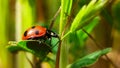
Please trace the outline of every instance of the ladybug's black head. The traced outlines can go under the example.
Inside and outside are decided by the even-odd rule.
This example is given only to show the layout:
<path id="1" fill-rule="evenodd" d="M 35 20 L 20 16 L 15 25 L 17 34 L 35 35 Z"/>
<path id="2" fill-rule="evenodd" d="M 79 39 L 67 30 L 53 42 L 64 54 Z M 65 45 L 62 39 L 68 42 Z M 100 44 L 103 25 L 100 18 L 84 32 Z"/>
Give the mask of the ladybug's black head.
<path id="1" fill-rule="evenodd" d="M 54 32 L 52 31 L 47 29 L 47 33 L 45 34 L 49 37 L 48 38 L 54 37 L 58 38 L 58 35 Z"/>

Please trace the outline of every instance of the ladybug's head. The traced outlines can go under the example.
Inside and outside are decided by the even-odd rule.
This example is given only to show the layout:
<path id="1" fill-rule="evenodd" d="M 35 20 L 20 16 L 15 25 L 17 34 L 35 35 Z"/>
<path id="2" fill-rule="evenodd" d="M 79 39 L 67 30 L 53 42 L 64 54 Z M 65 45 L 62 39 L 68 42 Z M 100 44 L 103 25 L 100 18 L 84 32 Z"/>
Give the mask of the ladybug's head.
<path id="1" fill-rule="evenodd" d="M 46 28 L 45 28 L 41 26 L 34 26 L 30 28 L 25 31 L 23 35 L 22 40 L 27 40 L 41 37 L 45 36 L 46 32 Z"/>
<path id="2" fill-rule="evenodd" d="M 56 34 L 56 33 L 52 31 L 47 29 L 46 34 L 48 37 L 49 38 L 54 37 L 58 38 L 58 34 Z"/>

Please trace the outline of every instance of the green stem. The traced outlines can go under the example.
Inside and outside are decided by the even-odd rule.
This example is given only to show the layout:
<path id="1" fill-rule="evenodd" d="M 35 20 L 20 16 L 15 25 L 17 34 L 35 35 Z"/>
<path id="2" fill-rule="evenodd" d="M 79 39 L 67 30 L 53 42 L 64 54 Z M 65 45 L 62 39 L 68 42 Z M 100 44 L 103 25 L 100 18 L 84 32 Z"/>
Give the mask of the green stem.
<path id="1" fill-rule="evenodd" d="M 59 68 L 60 54 L 61 44 L 61 40 L 59 43 L 57 55 L 56 60 L 56 64 L 55 68 Z"/>
<path id="2" fill-rule="evenodd" d="M 65 16 L 64 7 L 65 9 L 64 4 L 64 0 L 61 0 L 61 8 L 60 19 L 59 32 L 60 36 L 61 36 L 63 28 L 63 24 L 65 19 Z"/>
<path id="3" fill-rule="evenodd" d="M 61 40 L 62 40 L 66 37 L 72 32 L 70 31 L 68 32 L 62 37 L 61 36 Z"/>
<path id="4" fill-rule="evenodd" d="M 63 30 L 65 28 L 66 30 L 67 26 L 66 28 L 65 25 L 67 21 L 67 16 L 69 16 L 71 10 L 72 4 L 72 0 L 61 0 L 61 7 L 60 20 L 59 33 L 60 39 L 61 41 L 59 47 L 58 53 L 60 58 L 59 57 L 60 62 L 59 60 L 59 66 L 58 64 L 59 67 L 57 68 L 66 68 L 66 67 L 68 63 L 68 47 L 66 43 L 67 39 L 62 40 L 64 39 L 62 38 L 64 38 L 69 34 L 72 32 L 68 32 L 65 36 L 64 33 L 65 32 L 67 31 Z"/>
<path id="5" fill-rule="evenodd" d="M 67 39 L 64 39 L 61 44 L 60 55 L 60 62 L 59 60 L 60 64 L 59 62 L 59 68 L 66 68 L 66 67 L 68 64 L 68 50 Z"/>

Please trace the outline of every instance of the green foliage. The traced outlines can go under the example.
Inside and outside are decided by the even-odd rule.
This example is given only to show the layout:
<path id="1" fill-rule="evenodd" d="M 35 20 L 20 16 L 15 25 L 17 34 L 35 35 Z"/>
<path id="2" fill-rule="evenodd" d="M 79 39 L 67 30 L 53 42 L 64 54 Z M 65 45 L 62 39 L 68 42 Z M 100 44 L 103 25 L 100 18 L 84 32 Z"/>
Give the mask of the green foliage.
<path id="1" fill-rule="evenodd" d="M 103 55 L 104 55 L 111 51 L 111 48 L 108 48 L 98 51 L 92 53 L 80 59 L 79 59 L 73 63 L 68 65 L 67 68 L 80 68 L 84 67 L 89 66 L 97 61 L 99 58 L 100 57 Z"/>
<path id="2" fill-rule="evenodd" d="M 65 29 L 63 28 L 67 25 L 64 25 L 68 22 L 66 22 L 68 17 L 70 14 L 73 0 L 61 0 L 61 7 L 60 20 L 59 30 L 59 34 L 60 38 L 61 38 L 63 30 Z M 61 68 L 65 68 L 65 66 L 66 66 L 68 61 L 67 58 L 68 52 L 66 51 L 68 51 L 66 46 L 65 45 L 61 46 L 62 51 L 61 49 L 60 52 L 61 50 L 60 54 L 60 58 L 57 58 L 61 60 L 60 61 L 56 61 L 60 63 L 60 65 L 58 64 L 60 66 L 57 66 Z M 66 61 L 63 62 L 63 60 L 65 60 L 66 58 Z"/>
<path id="3" fill-rule="evenodd" d="M 70 31 L 71 32 L 75 31 L 78 25 L 78 24 L 81 25 L 79 23 L 81 22 L 83 15 L 84 17 L 86 6 L 83 6 L 75 18 L 71 26 Z"/>
<path id="4" fill-rule="evenodd" d="M 65 59 L 67 59 L 68 47 L 69 49 L 68 45 L 70 44 L 67 44 L 67 40 L 66 42 L 63 42 L 68 39 L 69 38 L 65 38 L 66 37 L 72 33 L 76 33 L 75 32 L 80 30 L 80 29 L 89 24 L 90 24 L 88 28 L 86 26 L 85 30 L 86 28 L 89 33 L 95 26 L 98 22 L 99 18 L 95 23 L 95 24 L 88 23 L 88 21 L 89 21 L 94 17 L 96 16 L 99 11 L 100 13 L 99 9 L 100 10 L 104 7 L 107 2 L 107 0 L 102 1 L 104 0 L 91 0 L 89 4 L 88 2 L 88 5 L 83 5 L 83 6 L 79 11 L 73 20 L 73 21 L 69 27 L 70 27 L 68 31 L 64 31 L 66 32 L 61 38 L 63 41 L 61 45 L 62 45 L 61 48 L 61 54 L 60 58 L 61 56 L 60 60 L 61 58 L 60 64 L 60 68 L 65 68 L 66 65 L 68 60 L 67 60 L 64 62 Z M 64 24 L 67 23 L 67 17 L 65 17 L 65 16 L 61 14 L 60 26 L 59 29 L 60 27 L 60 31 L 59 32 L 61 37 L 62 32 L 63 27 L 64 28 L 66 28 L 68 27 L 62 26 L 64 21 Z M 78 31 L 78 37 L 79 35 L 79 34 L 83 34 L 82 40 L 84 40 L 87 36 L 82 32 L 79 33 Z M 62 11 L 64 11 L 64 9 L 62 9 L 61 8 L 61 13 L 64 13 Z M 76 43 L 74 39 L 73 39 L 76 44 L 77 43 L 78 43 L 77 41 Z M 65 3 L 63 2 L 61 1 L 61 3 Z M 61 7 L 63 8 L 66 6 Z M 74 35 L 73 37 L 75 37 Z M 64 41 L 63 39 L 65 39 Z"/>
<path id="5" fill-rule="evenodd" d="M 14 46 L 10 46 L 6 47 L 10 50 L 9 51 L 13 52 L 20 51 L 25 51 L 29 52 L 33 54 L 41 59 L 44 59 L 46 56 L 51 50 L 50 46 L 44 43 L 38 41 L 31 40 L 27 41 L 19 41 L 16 45 L 16 47 L 14 43 Z M 11 45 L 13 45 L 12 43 Z"/>
<path id="6" fill-rule="evenodd" d="M 69 42 L 70 44 L 68 45 L 72 45 L 70 47 L 70 53 L 75 57 L 77 57 L 74 59 L 77 59 L 78 56 L 78 58 L 84 56 L 85 52 L 86 54 L 85 47 L 85 41 L 87 40 L 88 36 L 86 33 L 83 32 L 85 31 L 79 30 L 75 32 L 74 32 L 69 35 Z M 84 28 L 83 26 L 84 30 L 85 30 L 89 33 L 93 30 L 95 26 L 99 23 L 100 17 L 95 17 L 93 20 L 89 21 L 88 26 L 87 24 Z M 77 52 L 81 53 L 83 54 L 78 54 Z"/>
<path id="7" fill-rule="evenodd" d="M 11 45 L 7 47 L 8 50 L 13 53 L 17 53 L 19 51 L 24 51 L 24 49 L 18 46 Z"/>
<path id="8" fill-rule="evenodd" d="M 85 5 L 81 6 L 80 5 L 81 9 L 76 9 L 79 10 L 78 12 L 73 19 L 69 22 L 68 21 L 69 16 L 71 15 L 71 11 L 73 6 L 73 0 L 61 0 L 61 6 L 59 29 L 59 35 L 62 42 L 61 45 L 60 55 L 58 59 L 60 59 L 59 64 L 59 68 L 66 68 L 67 64 L 68 66 L 68 68 L 76 68 L 81 67 L 88 66 L 96 62 L 99 57 L 103 55 L 108 53 L 111 49 L 109 48 L 99 51 L 95 52 L 80 59 L 79 59 L 75 62 L 69 65 L 68 64 L 68 54 L 69 48 L 72 44 L 73 46 L 72 48 L 74 52 L 73 51 L 73 55 L 76 49 L 77 49 L 81 50 L 82 48 L 83 50 L 84 44 L 88 36 L 80 29 L 85 29 L 89 34 L 99 22 L 100 18 L 97 14 L 98 14 L 108 1 L 109 0 L 91 0 L 90 3 L 84 4 Z M 56 45 L 54 48 L 54 44 L 55 44 L 59 41 L 55 39 L 53 39 L 52 42 L 52 46 L 50 46 L 46 43 L 38 41 L 33 40 L 25 41 L 20 41 L 15 44 L 9 44 L 11 45 L 7 47 L 9 51 L 13 52 L 24 51 L 29 52 L 33 54 L 41 59 L 47 58 L 46 57 L 46 55 L 52 50 L 55 55 L 56 55 L 58 47 Z M 35 0 L 27 0 L 25 1 L 21 0 L 17 0 L 20 1 L 21 6 L 22 10 L 18 11 L 18 16 L 20 12 L 21 13 L 20 17 L 17 17 L 23 22 L 22 24 L 24 27 L 20 29 L 18 29 L 19 32 L 21 29 L 24 30 L 30 26 L 31 26 L 34 21 L 35 15 L 35 10 L 34 12 L 35 6 Z M 84 1 L 84 3 L 87 2 L 89 1 Z M 82 3 L 83 0 L 81 0 Z M 18 22 L 20 22 L 19 19 Z M 68 27 L 65 26 L 68 25 Z M 64 30 L 65 28 L 66 30 L 66 31 Z M 50 41 L 45 41 L 48 42 Z M 80 46 L 80 49 L 79 48 Z M 78 56 L 79 58 L 79 55 Z"/>
<path id="9" fill-rule="evenodd" d="M 93 30 L 95 26 L 99 23 L 100 17 L 96 17 L 91 21 L 90 20 L 90 24 L 89 22 L 85 27 L 82 27 L 89 33 Z M 80 41 L 79 42 L 79 43 L 82 47 L 84 44 L 84 42 L 87 38 L 88 37 L 87 34 L 82 31 L 83 30 L 78 30 L 77 33 L 77 37 L 78 37 Z"/>
<path id="10" fill-rule="evenodd" d="M 51 47 L 52 50 L 52 53 L 57 54 L 58 49 L 58 45 L 59 41 L 57 38 L 52 38 L 51 45 L 52 49 Z"/>
<path id="11" fill-rule="evenodd" d="M 66 23 L 65 24 L 67 17 L 68 15 L 69 17 L 71 10 L 73 0 L 61 0 L 61 8 L 60 19 L 60 23 L 59 30 L 60 28 L 59 32 L 60 36 L 63 30 L 63 26 L 64 27 Z"/>
<path id="12" fill-rule="evenodd" d="M 78 30 L 82 28 L 84 24 L 85 25 L 87 22 L 85 21 L 87 21 L 94 17 L 103 6 L 104 8 L 104 6 L 107 2 L 107 0 L 103 0 L 105 1 L 101 0 L 95 1 L 97 0 L 92 0 L 87 6 L 85 5 L 81 8 L 73 21 L 70 27 L 70 29 L 62 38 L 62 39 L 71 33 Z"/>

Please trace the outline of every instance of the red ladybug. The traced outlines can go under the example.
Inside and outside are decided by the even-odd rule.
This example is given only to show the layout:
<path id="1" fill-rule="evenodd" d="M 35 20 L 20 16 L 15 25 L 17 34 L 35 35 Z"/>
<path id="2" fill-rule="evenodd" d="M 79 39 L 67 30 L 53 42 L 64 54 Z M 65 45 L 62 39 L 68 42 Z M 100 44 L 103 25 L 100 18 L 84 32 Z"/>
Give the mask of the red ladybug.
<path id="1" fill-rule="evenodd" d="M 54 37 L 58 38 L 58 35 L 52 31 L 44 27 L 40 26 L 34 26 L 30 28 L 25 31 L 23 35 L 22 40 L 41 40 L 52 39 L 50 38 Z"/>

